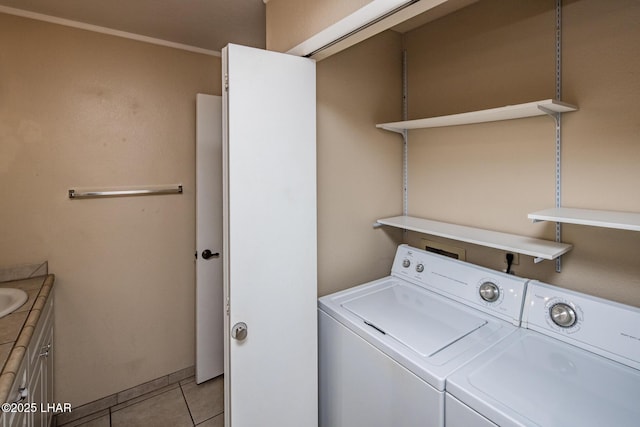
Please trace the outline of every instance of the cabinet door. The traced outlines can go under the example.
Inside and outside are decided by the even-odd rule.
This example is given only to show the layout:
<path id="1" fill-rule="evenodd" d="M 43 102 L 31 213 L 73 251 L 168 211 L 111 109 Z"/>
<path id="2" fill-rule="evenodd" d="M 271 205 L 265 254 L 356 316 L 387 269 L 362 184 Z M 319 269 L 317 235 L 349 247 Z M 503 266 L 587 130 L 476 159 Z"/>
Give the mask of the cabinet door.
<path id="1" fill-rule="evenodd" d="M 51 325 L 44 341 L 43 340 L 45 351 L 41 357 L 41 378 L 42 396 L 41 400 L 44 405 L 56 403 L 54 402 L 53 387 L 54 384 L 53 379 L 53 370 L 54 354 L 53 339 L 54 331 L 52 325 Z M 48 410 L 42 417 L 42 427 L 48 427 L 54 414 L 52 410 Z"/>
<path id="2" fill-rule="evenodd" d="M 19 402 L 28 405 L 29 411 L 6 413 L 1 414 L 0 427 L 49 427 L 51 421 L 54 414 L 47 404 L 54 404 L 53 393 L 53 295 L 50 295 L 43 309 L 42 314 L 34 332 L 15 380 L 8 397 L 8 403 Z"/>
<path id="3" fill-rule="evenodd" d="M 30 427 L 29 420 L 26 413 L 22 412 L 3 412 L 0 418 L 0 426 L 5 427 Z"/>
<path id="4" fill-rule="evenodd" d="M 41 410 L 43 393 L 42 380 L 42 364 L 39 360 L 33 365 L 33 369 L 30 374 L 29 383 L 29 398 L 28 396 L 29 403 L 33 404 L 33 411 L 29 413 L 31 420 L 30 426 L 39 427 L 43 426 L 43 418 L 46 418 L 44 413 Z M 33 349 L 38 351 L 38 348 Z"/>
<path id="5" fill-rule="evenodd" d="M 19 400 L 22 388 L 28 390 L 27 377 L 27 359 L 25 358 L 22 363 L 8 397 L 8 402 L 11 403 Z M 23 412 L 8 412 L 2 414 L 2 427 L 30 427 L 30 414 Z M 21 403 L 27 403 L 27 399 L 23 399 Z"/>
<path id="6" fill-rule="evenodd" d="M 53 409 L 49 408 L 49 404 L 53 404 L 53 365 L 53 297 L 50 296 L 44 308 L 40 319 L 28 348 L 28 353 L 29 367 L 28 372 L 29 394 L 28 399 L 30 403 L 34 404 L 32 409 L 36 409 L 30 415 L 31 420 L 29 426 L 38 427 L 48 427 L 53 414 Z"/>
<path id="7" fill-rule="evenodd" d="M 13 413 L 3 413 L 2 420 L 2 427 L 32 427 L 29 423 L 30 420 L 27 414 L 23 412 L 15 412 Z"/>

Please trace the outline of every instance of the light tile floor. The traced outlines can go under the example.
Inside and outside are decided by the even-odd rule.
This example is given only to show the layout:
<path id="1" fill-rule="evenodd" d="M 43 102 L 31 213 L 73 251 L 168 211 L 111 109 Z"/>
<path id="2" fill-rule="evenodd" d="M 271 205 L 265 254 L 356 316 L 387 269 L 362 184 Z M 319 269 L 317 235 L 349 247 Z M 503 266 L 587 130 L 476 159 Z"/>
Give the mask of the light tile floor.
<path id="1" fill-rule="evenodd" d="M 224 423 L 224 394 L 223 377 L 220 376 L 197 386 L 193 377 L 111 407 L 102 411 L 60 426 L 59 427 L 191 427 L 222 427 Z"/>

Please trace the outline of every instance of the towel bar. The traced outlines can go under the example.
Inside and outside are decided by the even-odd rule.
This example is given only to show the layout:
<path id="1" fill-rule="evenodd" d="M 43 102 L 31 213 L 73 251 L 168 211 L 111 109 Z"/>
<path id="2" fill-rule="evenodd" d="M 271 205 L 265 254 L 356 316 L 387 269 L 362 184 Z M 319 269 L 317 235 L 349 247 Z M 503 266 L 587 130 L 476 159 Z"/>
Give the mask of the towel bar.
<path id="1" fill-rule="evenodd" d="M 137 196 L 142 195 L 151 195 L 174 194 L 180 194 L 184 191 L 182 185 L 178 185 L 170 188 L 158 188 L 136 189 L 101 191 L 88 191 L 78 192 L 74 189 L 69 189 L 68 194 L 70 199 L 94 198 L 109 197 Z"/>

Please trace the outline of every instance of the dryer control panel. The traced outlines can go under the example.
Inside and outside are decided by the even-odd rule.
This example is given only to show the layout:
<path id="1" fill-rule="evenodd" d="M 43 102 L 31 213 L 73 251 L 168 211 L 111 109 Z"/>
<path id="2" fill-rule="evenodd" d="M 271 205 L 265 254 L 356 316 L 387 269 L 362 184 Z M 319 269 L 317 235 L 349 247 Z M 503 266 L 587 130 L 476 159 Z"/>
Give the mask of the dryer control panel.
<path id="1" fill-rule="evenodd" d="M 640 308 L 630 306 L 532 280 L 528 285 L 522 321 L 522 326 L 553 337 L 633 367 L 640 370 Z"/>
<path id="2" fill-rule="evenodd" d="M 495 316 L 519 326 L 520 322 L 526 287 L 527 279 L 520 278 L 497 271 L 429 252 L 406 245 L 400 245 L 397 250 L 392 269 L 391 275 L 404 279 L 424 288 Z"/>

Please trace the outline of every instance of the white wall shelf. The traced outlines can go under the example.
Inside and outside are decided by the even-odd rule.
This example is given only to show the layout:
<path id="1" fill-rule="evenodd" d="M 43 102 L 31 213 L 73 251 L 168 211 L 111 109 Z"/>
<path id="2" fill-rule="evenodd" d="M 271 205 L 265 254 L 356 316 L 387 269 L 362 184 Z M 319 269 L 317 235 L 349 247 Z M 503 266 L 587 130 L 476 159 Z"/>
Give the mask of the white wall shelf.
<path id="1" fill-rule="evenodd" d="M 376 220 L 378 224 L 395 227 L 416 232 L 432 235 L 517 253 L 534 257 L 535 263 L 544 260 L 552 260 L 566 253 L 572 249 L 572 245 L 564 243 L 538 239 L 532 237 L 516 235 L 454 224 L 407 216 L 398 216 Z"/>
<path id="2" fill-rule="evenodd" d="M 484 110 L 421 119 L 377 124 L 376 127 L 395 132 L 401 133 L 405 130 L 462 125 L 531 117 L 549 114 L 570 112 L 579 110 L 576 106 L 552 99 L 544 100 Z"/>
<path id="3" fill-rule="evenodd" d="M 528 214 L 528 218 L 535 222 L 542 221 L 549 221 L 583 225 L 636 231 L 640 231 L 640 213 L 636 213 L 612 211 L 565 208 L 552 208 L 535 212 Z"/>

